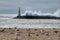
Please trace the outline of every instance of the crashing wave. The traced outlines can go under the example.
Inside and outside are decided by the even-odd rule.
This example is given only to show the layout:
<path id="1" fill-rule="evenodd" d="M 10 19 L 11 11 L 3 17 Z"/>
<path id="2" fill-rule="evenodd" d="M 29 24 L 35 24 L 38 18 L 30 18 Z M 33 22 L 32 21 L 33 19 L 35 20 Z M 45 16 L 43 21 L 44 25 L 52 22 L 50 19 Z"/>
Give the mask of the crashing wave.
<path id="1" fill-rule="evenodd" d="M 52 13 L 43 13 L 40 11 L 37 12 L 37 11 L 26 10 L 24 13 L 23 15 L 22 13 L 22 16 L 28 14 L 28 15 L 32 15 L 35 16 L 33 15 L 44 16 L 49 16 L 47 15 L 52 16 L 60 17 L 60 10 L 59 8 L 56 12 Z"/>

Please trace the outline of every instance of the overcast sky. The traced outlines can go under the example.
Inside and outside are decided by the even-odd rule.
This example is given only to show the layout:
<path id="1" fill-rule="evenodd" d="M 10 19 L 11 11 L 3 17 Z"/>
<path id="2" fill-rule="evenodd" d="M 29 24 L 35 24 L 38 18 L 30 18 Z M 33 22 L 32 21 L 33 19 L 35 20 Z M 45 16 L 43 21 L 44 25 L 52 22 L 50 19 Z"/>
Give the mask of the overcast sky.
<path id="1" fill-rule="evenodd" d="M 43 12 L 53 12 L 57 10 L 58 9 L 60 9 L 60 0 L 0 0 L 0 13 L 17 13 L 18 8 L 20 7 L 21 9 L 21 11 L 29 10 L 33 10 L 34 12 L 34 10 L 38 11 L 41 10 Z"/>

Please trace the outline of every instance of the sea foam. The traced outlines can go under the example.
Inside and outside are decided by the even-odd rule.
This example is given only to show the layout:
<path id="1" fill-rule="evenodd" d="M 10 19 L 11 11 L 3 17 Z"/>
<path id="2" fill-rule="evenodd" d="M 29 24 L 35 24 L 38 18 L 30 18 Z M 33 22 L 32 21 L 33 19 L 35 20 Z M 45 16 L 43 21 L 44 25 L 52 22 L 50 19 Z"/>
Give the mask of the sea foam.
<path id="1" fill-rule="evenodd" d="M 30 10 L 26 10 L 22 15 L 22 16 L 27 14 L 30 15 L 34 15 L 43 16 L 47 16 L 48 15 L 53 16 L 60 17 L 60 10 L 59 8 L 56 12 L 52 13 L 42 13 L 42 11 L 38 11 L 38 13 L 35 9 L 35 11 Z"/>

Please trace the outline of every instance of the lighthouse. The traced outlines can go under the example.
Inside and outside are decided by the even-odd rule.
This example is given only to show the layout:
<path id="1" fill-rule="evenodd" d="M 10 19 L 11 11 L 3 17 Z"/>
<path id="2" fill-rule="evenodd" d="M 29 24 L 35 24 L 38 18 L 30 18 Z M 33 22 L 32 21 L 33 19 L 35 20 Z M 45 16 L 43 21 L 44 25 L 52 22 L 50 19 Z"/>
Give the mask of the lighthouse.
<path id="1" fill-rule="evenodd" d="M 20 9 L 19 7 L 18 14 L 17 18 L 19 18 L 21 16 L 20 13 Z"/>

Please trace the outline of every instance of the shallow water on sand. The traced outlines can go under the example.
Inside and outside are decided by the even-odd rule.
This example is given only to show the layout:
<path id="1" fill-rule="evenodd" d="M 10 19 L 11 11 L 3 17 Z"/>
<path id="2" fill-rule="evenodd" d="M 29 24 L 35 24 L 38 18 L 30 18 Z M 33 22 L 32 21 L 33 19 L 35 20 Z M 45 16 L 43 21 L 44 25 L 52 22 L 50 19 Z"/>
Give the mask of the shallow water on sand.
<path id="1" fill-rule="evenodd" d="M 60 20 L 56 19 L 18 19 L 6 18 L 0 18 L 0 28 L 10 28 L 8 27 L 12 28 L 16 27 L 21 28 L 60 28 Z"/>

